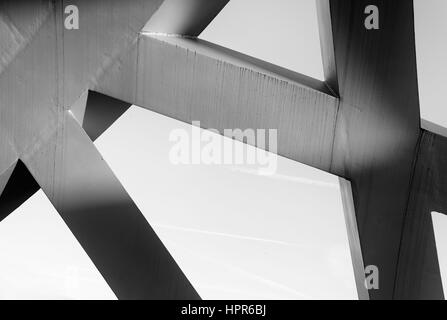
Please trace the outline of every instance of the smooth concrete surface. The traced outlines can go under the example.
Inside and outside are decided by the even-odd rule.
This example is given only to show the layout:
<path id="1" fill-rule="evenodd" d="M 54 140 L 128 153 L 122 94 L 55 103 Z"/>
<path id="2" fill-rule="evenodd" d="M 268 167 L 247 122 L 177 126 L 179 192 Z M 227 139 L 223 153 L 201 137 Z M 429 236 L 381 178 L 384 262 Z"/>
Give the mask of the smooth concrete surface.
<path id="1" fill-rule="evenodd" d="M 374 1 L 380 12 L 379 30 L 367 30 L 364 25 L 365 18 L 364 9 L 372 2 L 360 0 L 319 0 L 320 21 L 323 57 L 328 84 L 338 91 L 340 98 L 340 105 L 337 120 L 331 171 L 350 179 L 352 184 L 358 226 L 365 266 L 372 265 L 377 266 L 380 271 L 380 289 L 370 291 L 370 298 L 375 299 L 391 299 L 395 297 L 394 290 L 401 240 L 420 125 L 416 64 L 413 12 L 413 1 L 404 0 L 388 1 L 384 0 Z"/>

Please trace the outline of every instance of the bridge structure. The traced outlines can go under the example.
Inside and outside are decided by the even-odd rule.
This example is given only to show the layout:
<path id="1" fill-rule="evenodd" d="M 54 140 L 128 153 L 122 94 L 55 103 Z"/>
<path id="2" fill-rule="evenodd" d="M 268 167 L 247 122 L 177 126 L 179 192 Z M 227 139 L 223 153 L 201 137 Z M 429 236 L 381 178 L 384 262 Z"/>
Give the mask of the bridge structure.
<path id="1" fill-rule="evenodd" d="M 346 215 L 352 256 L 359 297 L 363 299 L 444 299 L 431 215 L 432 211 L 447 212 L 447 139 L 441 134 L 422 128 L 420 119 L 415 47 L 413 0 L 317 0 L 317 6 L 325 81 L 317 80 L 200 39 L 199 35 L 229 0 L 54 0 L 50 1 L 4 0 L 0 4 L 0 221 L 6 217 L 38 190 L 42 189 L 118 298 L 123 299 L 200 299 L 198 294 L 94 146 L 93 141 L 133 104 L 185 122 L 199 121 L 204 128 L 278 129 L 278 154 L 339 176 L 345 200 L 352 196 L 353 206 L 346 205 Z M 380 288 L 367 290 L 364 286 L 364 267 L 376 265 L 380 272 Z M 67 30 L 64 26 L 64 7 L 74 4 L 79 10 L 79 29 Z M 375 4 L 380 14 L 380 29 L 365 29 L 365 7 Z"/>

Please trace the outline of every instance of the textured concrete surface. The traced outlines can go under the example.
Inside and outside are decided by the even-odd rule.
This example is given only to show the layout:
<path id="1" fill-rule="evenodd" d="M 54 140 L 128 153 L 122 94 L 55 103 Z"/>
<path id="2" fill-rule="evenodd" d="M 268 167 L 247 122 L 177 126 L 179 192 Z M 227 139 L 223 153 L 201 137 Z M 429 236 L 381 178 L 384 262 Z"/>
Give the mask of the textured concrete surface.
<path id="1" fill-rule="evenodd" d="M 186 36 L 197 37 L 218 14 L 229 1 L 229 0 L 171 0 L 165 0 L 144 27 L 142 32 L 149 32 L 167 34 L 184 35 Z"/>

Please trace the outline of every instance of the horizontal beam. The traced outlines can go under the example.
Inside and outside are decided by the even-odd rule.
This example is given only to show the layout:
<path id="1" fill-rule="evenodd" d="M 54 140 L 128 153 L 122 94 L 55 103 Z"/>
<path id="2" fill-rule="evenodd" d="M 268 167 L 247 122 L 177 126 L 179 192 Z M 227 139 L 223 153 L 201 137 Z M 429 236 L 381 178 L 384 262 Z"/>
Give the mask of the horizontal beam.
<path id="1" fill-rule="evenodd" d="M 202 127 L 217 129 L 221 133 L 225 129 L 278 129 L 278 154 L 323 170 L 330 171 L 335 124 L 338 105 L 338 100 L 323 82 L 308 77 L 199 39 L 189 39 L 177 37 L 142 34 L 136 46 L 128 52 L 98 80 L 97 91 L 185 122 L 200 121 Z"/>

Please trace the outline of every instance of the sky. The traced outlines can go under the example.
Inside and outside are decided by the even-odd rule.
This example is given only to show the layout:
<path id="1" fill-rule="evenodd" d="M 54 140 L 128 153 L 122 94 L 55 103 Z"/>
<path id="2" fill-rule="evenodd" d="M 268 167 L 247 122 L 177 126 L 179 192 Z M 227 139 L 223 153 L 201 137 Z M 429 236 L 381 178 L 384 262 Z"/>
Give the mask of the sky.
<path id="1" fill-rule="evenodd" d="M 152 226 L 203 298 L 212 299 L 244 299 L 357 298 L 337 177 L 283 158 L 278 158 L 278 172 L 271 176 L 259 175 L 254 166 L 192 165 L 173 165 L 168 158 L 173 144 L 168 135 L 175 129 L 191 130 L 190 126 L 134 106 L 95 142 L 99 150 Z M 39 192 L 0 224 L 0 299 L 47 299 L 115 299 L 115 296 L 43 193 Z M 203 33 L 202 38 L 322 80 L 323 76 L 315 3 L 311 0 L 232 0 Z M 447 21 L 443 17 L 447 4 L 445 0 L 415 0 L 416 37 L 419 89 L 422 117 L 447 127 L 447 117 L 442 97 L 447 71 L 447 40 Z M 438 245 L 442 276 L 447 275 L 447 247 Z M 447 229 L 446 216 L 437 215 L 434 224 L 437 237 Z"/>

